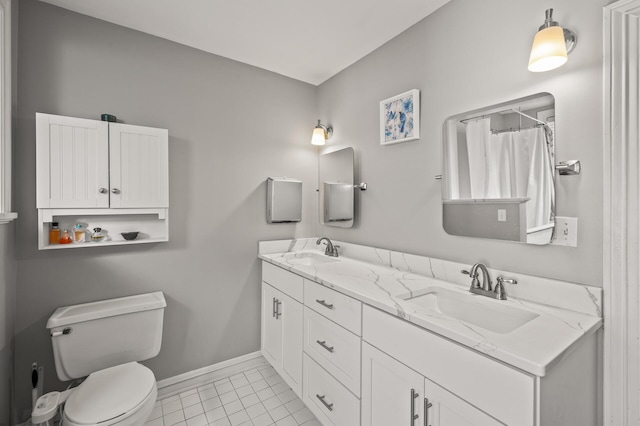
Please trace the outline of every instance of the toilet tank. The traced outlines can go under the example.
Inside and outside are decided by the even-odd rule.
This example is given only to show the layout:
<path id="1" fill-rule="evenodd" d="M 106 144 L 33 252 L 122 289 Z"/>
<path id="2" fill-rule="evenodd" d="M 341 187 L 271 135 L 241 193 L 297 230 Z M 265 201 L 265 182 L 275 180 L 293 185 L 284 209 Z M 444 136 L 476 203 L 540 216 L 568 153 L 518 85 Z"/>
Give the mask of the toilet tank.
<path id="1" fill-rule="evenodd" d="M 64 381 L 84 377 L 96 371 L 133 361 L 141 361 L 154 357 L 159 353 L 162 337 L 163 315 L 166 304 L 162 291 L 57 308 L 48 321 L 46 327 L 50 330 L 57 374 L 59 379 Z"/>

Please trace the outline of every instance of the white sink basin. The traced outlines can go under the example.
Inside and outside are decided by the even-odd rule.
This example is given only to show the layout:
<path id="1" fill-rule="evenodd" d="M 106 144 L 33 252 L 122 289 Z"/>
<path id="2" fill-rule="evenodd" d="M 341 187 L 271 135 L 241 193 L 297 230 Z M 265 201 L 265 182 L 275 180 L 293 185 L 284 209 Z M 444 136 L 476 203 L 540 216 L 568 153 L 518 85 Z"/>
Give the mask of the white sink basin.
<path id="1" fill-rule="evenodd" d="M 288 263 L 296 265 L 307 265 L 309 266 L 335 262 L 339 259 L 324 255 L 308 252 L 304 252 L 302 253 L 293 253 L 284 256 L 287 260 Z"/>
<path id="2" fill-rule="evenodd" d="M 438 287 L 431 287 L 417 296 L 401 297 L 403 299 L 424 308 L 436 311 L 469 324 L 481 327 L 492 332 L 503 334 L 509 333 L 537 318 L 539 314 L 511 306 L 504 305 L 501 301 L 492 300 L 483 296 L 459 293 Z"/>

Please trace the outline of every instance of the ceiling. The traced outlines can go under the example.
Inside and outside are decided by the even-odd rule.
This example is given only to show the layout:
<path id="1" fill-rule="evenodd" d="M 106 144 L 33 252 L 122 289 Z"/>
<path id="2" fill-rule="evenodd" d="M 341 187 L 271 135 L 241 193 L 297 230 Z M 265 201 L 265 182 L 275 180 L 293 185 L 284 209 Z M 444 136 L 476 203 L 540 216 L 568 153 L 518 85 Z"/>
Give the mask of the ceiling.
<path id="1" fill-rule="evenodd" d="M 133 0 L 40 0 L 47 3 L 150 34 L 316 85 L 320 84 L 393 38 L 449 1 L 445 0 L 235 0 Z"/>

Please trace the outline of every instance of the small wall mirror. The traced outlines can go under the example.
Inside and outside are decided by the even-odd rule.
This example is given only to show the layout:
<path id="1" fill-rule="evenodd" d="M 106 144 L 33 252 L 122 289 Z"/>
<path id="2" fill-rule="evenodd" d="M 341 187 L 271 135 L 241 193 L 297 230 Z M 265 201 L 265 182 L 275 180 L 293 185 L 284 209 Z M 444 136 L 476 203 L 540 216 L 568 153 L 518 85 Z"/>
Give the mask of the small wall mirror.
<path id="1" fill-rule="evenodd" d="M 346 148 L 319 156 L 319 216 L 321 224 L 335 227 L 348 228 L 352 227 L 354 222 L 354 148 Z"/>
<path id="2" fill-rule="evenodd" d="M 532 244 L 549 244 L 553 235 L 555 212 L 555 149 L 555 99 L 550 93 L 541 93 L 527 97 L 452 116 L 445 121 L 443 132 L 444 137 L 443 208 L 443 225 L 446 232 L 452 235 L 475 237 L 524 242 Z"/>

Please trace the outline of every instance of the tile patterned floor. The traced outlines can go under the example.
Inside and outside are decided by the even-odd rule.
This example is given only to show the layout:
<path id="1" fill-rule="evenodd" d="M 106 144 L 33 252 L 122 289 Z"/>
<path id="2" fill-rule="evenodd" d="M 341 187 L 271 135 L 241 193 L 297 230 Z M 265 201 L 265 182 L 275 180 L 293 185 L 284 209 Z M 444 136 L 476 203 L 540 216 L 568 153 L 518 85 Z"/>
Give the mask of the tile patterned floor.
<path id="1" fill-rule="evenodd" d="M 151 415 L 145 426 L 301 426 L 321 426 L 314 416 L 270 365 L 265 365 L 241 373 L 182 393 L 157 402 Z"/>

